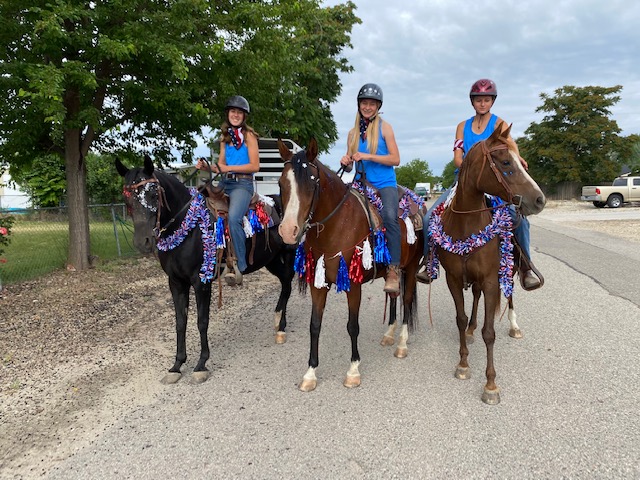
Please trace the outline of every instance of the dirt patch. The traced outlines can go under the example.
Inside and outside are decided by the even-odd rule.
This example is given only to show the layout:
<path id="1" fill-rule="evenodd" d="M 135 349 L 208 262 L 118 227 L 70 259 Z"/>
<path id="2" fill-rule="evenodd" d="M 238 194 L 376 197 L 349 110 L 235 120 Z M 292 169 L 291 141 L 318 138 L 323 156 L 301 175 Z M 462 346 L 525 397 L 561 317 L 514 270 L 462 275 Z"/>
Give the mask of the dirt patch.
<path id="1" fill-rule="evenodd" d="M 163 388 L 159 380 L 172 363 L 175 352 L 175 331 L 173 307 L 165 275 L 155 258 L 140 258 L 107 264 L 87 272 L 73 273 L 59 271 L 35 281 L 6 287 L 0 295 L 0 478 L 23 479 L 42 477 L 57 463 L 85 446 L 123 415 L 138 406 L 150 403 Z M 219 310 L 213 305 L 210 332 L 224 323 L 225 311 L 241 308 L 242 299 L 232 297 L 225 285 L 223 307 Z M 251 274 L 251 289 L 276 288 L 278 280 L 265 271 Z M 199 346 L 195 321 L 190 321 L 187 338 L 191 360 L 195 359 Z M 189 319 L 196 319 L 194 298 L 190 303 Z"/>

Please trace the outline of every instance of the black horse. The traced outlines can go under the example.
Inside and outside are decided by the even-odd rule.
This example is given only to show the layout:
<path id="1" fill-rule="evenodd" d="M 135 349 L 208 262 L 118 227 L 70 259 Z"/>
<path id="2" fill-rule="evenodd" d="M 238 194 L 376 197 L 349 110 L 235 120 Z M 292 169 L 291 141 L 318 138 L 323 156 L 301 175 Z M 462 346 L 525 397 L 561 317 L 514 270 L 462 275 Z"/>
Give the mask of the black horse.
<path id="1" fill-rule="evenodd" d="M 175 363 L 163 380 L 164 383 L 174 383 L 181 378 L 180 370 L 186 359 L 186 332 L 189 291 L 193 286 L 196 300 L 201 347 L 200 357 L 193 373 L 194 380 L 201 382 L 208 378 L 208 371 L 205 365 L 210 355 L 207 335 L 213 281 L 218 275 L 215 232 L 212 218 L 202 194 L 185 186 L 174 176 L 155 170 L 151 159 L 145 155 L 144 167 L 129 169 L 116 159 L 116 169 L 124 179 L 124 195 L 126 204 L 134 223 L 134 245 L 142 254 L 156 251 L 162 267 L 169 279 L 169 285 L 175 308 L 177 347 Z M 247 255 L 252 257 L 248 263 L 247 274 L 265 267 L 281 281 L 281 291 L 275 311 L 276 343 L 286 343 L 286 307 L 291 294 L 294 269 L 295 249 L 283 243 L 276 225 L 254 235 L 253 239 L 247 239 Z M 279 203 L 279 196 L 273 196 L 277 207 Z"/>

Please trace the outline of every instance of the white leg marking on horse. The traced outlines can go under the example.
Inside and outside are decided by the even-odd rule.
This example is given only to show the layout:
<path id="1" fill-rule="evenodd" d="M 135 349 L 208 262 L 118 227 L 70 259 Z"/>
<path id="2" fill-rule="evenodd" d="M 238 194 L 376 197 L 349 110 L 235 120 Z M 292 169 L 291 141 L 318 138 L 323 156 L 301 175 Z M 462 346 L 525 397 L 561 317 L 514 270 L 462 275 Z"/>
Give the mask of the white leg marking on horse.
<path id="1" fill-rule="evenodd" d="M 355 362 L 351 362 L 351 364 L 348 373 L 347 371 L 347 376 L 352 377 L 360 377 L 359 368 L 360 361 L 353 361 Z"/>
<path id="2" fill-rule="evenodd" d="M 408 351 L 407 347 L 408 335 L 408 326 L 403 324 L 401 328 L 398 340 L 398 344 L 393 356 L 397 358 L 406 358 Z"/>
<path id="3" fill-rule="evenodd" d="M 309 368 L 303 377 L 304 380 L 311 381 L 316 381 L 317 379 L 315 373 L 315 368 L 311 367 L 309 367 Z"/>
<path id="4" fill-rule="evenodd" d="M 395 333 L 396 323 L 395 323 L 391 325 L 390 324 L 386 331 L 383 335 L 383 337 L 380 343 L 384 346 L 389 346 L 394 344 L 395 340 Z"/>

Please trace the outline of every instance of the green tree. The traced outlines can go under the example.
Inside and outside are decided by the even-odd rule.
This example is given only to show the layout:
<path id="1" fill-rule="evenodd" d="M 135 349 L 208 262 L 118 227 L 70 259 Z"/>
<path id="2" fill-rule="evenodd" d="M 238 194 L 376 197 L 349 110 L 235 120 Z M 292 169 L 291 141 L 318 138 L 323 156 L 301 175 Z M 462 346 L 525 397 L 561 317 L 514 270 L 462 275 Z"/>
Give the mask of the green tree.
<path id="1" fill-rule="evenodd" d="M 122 203 L 122 179 L 116 170 L 113 156 L 109 155 L 100 155 L 89 153 L 87 157 L 88 174 L 87 179 L 88 195 L 90 203 L 95 204 L 101 204 Z"/>
<path id="2" fill-rule="evenodd" d="M 433 183 L 433 174 L 427 162 L 417 158 L 404 165 L 395 168 L 397 183 L 407 187 L 413 189 L 416 183 L 421 182 L 426 182 Z"/>
<path id="3" fill-rule="evenodd" d="M 29 197 L 34 207 L 57 207 L 63 205 L 66 189 L 66 184 L 64 166 L 60 161 L 58 156 L 52 154 L 35 158 L 24 168 L 16 171 L 13 179 Z"/>
<path id="4" fill-rule="evenodd" d="M 585 87 L 565 86 L 556 90 L 554 95 L 540 94 L 543 104 L 535 110 L 546 114 L 540 123 L 532 123 L 525 132 L 525 137 L 517 140 L 522 156 L 528 161 L 531 174 L 538 182 L 548 185 L 553 185 L 565 182 L 589 183 L 609 181 L 620 172 L 620 153 L 624 146 L 624 142 L 619 135 L 620 129 L 615 121 L 610 118 L 611 114 L 610 108 L 620 100 L 621 86 L 607 87 L 589 86 Z"/>
<path id="5" fill-rule="evenodd" d="M 442 185 L 444 189 L 446 189 L 452 186 L 455 180 L 455 170 L 456 168 L 453 159 L 445 165 L 441 178 Z"/>
<path id="6" fill-rule="evenodd" d="M 244 94 L 253 105 L 252 123 L 260 131 L 293 131 L 294 138 L 316 137 L 323 149 L 336 139 L 335 124 L 327 107 L 342 91 L 337 73 L 351 70 L 340 54 L 349 44 L 351 28 L 358 21 L 353 2 L 322 8 L 317 0 L 194 0 L 85 2 L 77 0 L 3 0 L 0 4 L 0 85 L 6 96 L 0 106 L 0 162 L 9 164 L 12 178 L 33 160 L 49 154 L 58 155 L 66 173 L 66 191 L 69 210 L 69 242 L 68 263 L 80 270 L 88 268 L 90 251 L 87 203 L 87 156 L 92 148 L 102 152 L 145 150 L 164 163 L 172 158 L 174 150 L 189 160 L 203 127 L 219 125 L 224 102 L 232 94 Z"/>

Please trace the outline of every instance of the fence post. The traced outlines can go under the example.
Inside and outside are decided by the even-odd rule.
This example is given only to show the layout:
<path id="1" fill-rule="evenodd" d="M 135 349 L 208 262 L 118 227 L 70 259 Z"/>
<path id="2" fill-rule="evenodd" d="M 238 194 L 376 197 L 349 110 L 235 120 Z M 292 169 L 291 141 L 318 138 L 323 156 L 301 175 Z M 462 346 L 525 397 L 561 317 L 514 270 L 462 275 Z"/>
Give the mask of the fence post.
<path id="1" fill-rule="evenodd" d="M 113 225 L 117 248 L 118 256 L 120 257 L 122 256 L 121 251 L 117 226 L 117 221 L 115 211 L 115 205 L 111 203 L 111 210 Z"/>

